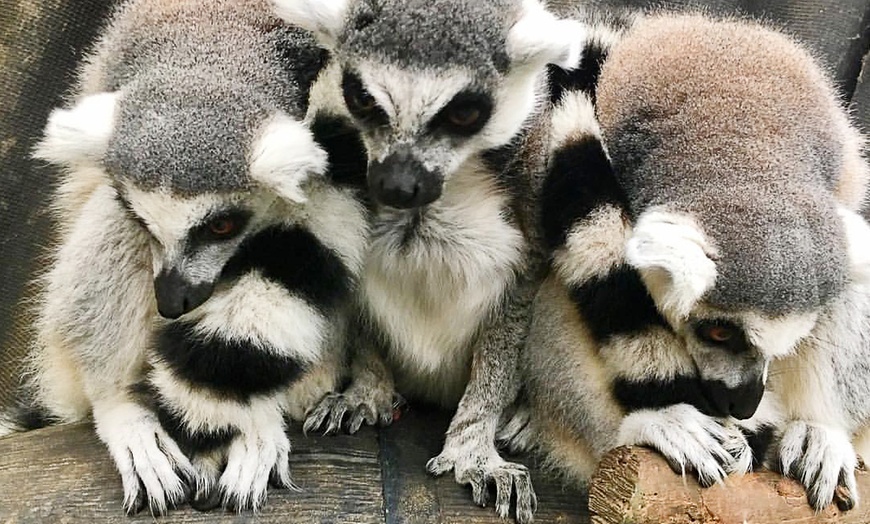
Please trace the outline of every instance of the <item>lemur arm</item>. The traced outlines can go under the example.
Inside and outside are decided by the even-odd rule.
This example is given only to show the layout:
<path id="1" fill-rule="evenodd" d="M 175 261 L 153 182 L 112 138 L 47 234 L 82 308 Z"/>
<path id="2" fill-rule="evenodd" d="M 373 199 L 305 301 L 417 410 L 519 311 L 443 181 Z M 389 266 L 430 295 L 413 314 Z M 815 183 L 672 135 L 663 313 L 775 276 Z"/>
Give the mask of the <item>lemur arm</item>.
<path id="1" fill-rule="evenodd" d="M 190 462 L 162 429 L 154 412 L 135 400 L 129 389 L 142 376 L 147 349 L 151 341 L 156 306 L 148 307 L 153 300 L 149 239 L 142 227 L 130 218 L 110 184 L 103 184 L 93 190 L 66 231 L 53 268 L 47 276 L 38 329 L 37 370 L 34 383 L 38 401 L 57 418 L 66 421 L 82 418 L 88 408 L 92 411 L 97 434 L 108 448 L 121 475 L 125 494 L 124 506 L 128 512 L 136 512 L 148 504 L 156 514 L 184 498 L 185 482 L 192 472 Z"/>
<path id="2" fill-rule="evenodd" d="M 473 356 L 470 378 L 448 430 L 445 444 L 441 453 L 427 463 L 427 469 L 436 476 L 453 469 L 457 482 L 471 485 L 475 502 L 482 506 L 486 504 L 488 480 L 494 480 L 497 489 L 496 512 L 504 518 L 509 515 L 511 495 L 515 492 L 517 500 L 517 522 L 524 523 L 531 521 L 537 502 L 528 471 L 524 465 L 504 461 L 496 449 L 495 440 L 498 423 L 504 411 L 516 398 L 519 388 L 518 358 L 528 332 L 528 320 L 536 286 L 529 280 L 520 280 L 509 292 L 502 309 L 496 312 L 491 320 L 481 331 Z"/>

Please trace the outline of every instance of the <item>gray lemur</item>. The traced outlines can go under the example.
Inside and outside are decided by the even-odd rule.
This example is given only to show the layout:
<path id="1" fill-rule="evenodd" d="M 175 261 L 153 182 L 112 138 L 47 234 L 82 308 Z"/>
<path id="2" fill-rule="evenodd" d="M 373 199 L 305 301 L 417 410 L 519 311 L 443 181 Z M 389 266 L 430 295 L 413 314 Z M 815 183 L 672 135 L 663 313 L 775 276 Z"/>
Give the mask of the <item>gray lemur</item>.
<path id="1" fill-rule="evenodd" d="M 538 263 L 527 221 L 536 171 L 525 167 L 535 163 L 520 155 L 543 108 L 546 65 L 553 63 L 568 68 L 578 62 L 584 31 L 579 23 L 556 19 L 535 0 L 408 0 L 274 0 L 279 16 L 314 32 L 336 61 L 334 101 L 355 119 L 368 152 L 368 185 L 376 205 L 372 243 L 365 262 L 361 286 L 362 321 L 355 342 L 351 384 L 342 394 L 329 396 L 305 424 L 310 430 L 325 423 L 330 431 L 341 427 L 346 416 L 351 433 L 363 425 L 392 421 L 394 393 L 456 409 L 441 453 L 426 465 L 436 476 L 454 470 L 456 481 L 471 485 L 476 503 L 486 504 L 488 482 L 497 485 L 496 511 L 506 517 L 513 492 L 517 494 L 517 519 L 530 522 L 536 501 L 526 467 L 502 460 L 493 441 L 502 410 L 514 399 L 518 386 L 517 357 L 525 336 Z"/>
<path id="2" fill-rule="evenodd" d="M 323 63 L 323 54 L 307 33 L 276 18 L 265 0 L 219 0 L 215 1 L 135 0 L 121 5 L 83 68 L 79 90 L 70 107 L 54 110 L 35 155 L 65 169 L 55 203 L 59 239 L 38 307 L 37 338 L 33 358 L 32 399 L 50 422 L 72 422 L 92 415 L 98 436 L 106 444 L 122 477 L 125 509 L 132 514 L 147 506 L 156 514 L 188 499 L 197 509 L 219 505 L 257 509 L 264 501 L 268 483 L 291 487 L 284 416 L 299 419 L 341 379 L 347 305 L 361 267 L 367 239 L 367 215 L 355 189 L 328 178 L 328 162 L 348 166 L 348 159 L 329 157 L 304 123 L 309 89 Z M 334 125 L 326 141 L 336 142 Z"/>
<path id="3" fill-rule="evenodd" d="M 698 16 L 652 15 L 618 27 L 593 27 L 585 61 L 575 74 L 559 75 L 559 97 L 553 116 L 550 168 L 542 199 L 542 227 L 552 251 L 552 272 L 535 301 L 534 319 L 523 361 L 528 405 L 503 429 L 502 437 L 518 448 L 536 447 L 573 479 L 587 479 L 601 455 L 618 444 L 648 444 L 660 451 L 677 471 L 693 468 L 704 485 L 720 480 L 727 472 L 747 470 L 753 455 L 761 461 L 774 438 L 781 439 L 782 469 L 802 480 L 816 509 L 831 502 L 838 481 L 852 492 L 839 501 L 845 508 L 854 503 L 854 456 L 846 436 L 865 420 L 850 409 L 863 410 L 866 379 L 858 376 L 843 386 L 836 374 L 857 374 L 861 358 L 836 354 L 843 345 L 858 353 L 867 321 L 836 315 L 843 301 L 863 303 L 867 284 L 860 279 L 863 250 L 866 226 L 849 210 L 860 207 L 869 172 L 861 156 L 864 141 L 851 125 L 829 81 L 807 53 L 785 36 L 751 23 L 711 20 Z M 827 376 L 815 375 L 819 367 L 799 363 L 809 352 L 826 361 Z M 820 403 L 827 402 L 825 426 L 819 425 Z M 836 322 L 850 326 L 832 334 L 831 322 Z M 795 376 L 813 375 L 801 389 Z"/>

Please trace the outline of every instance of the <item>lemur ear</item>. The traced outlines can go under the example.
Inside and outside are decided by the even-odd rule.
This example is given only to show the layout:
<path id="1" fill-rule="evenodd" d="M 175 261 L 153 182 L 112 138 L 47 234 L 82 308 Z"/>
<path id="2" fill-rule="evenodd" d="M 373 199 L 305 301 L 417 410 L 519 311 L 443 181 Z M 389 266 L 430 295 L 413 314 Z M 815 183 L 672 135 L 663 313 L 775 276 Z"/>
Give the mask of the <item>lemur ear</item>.
<path id="1" fill-rule="evenodd" d="M 856 213 L 843 207 L 839 207 L 838 212 L 843 224 L 847 249 L 847 256 L 850 273 L 855 280 L 865 283 L 870 283 L 870 227 L 864 219 Z"/>
<path id="2" fill-rule="evenodd" d="M 53 163 L 65 165 L 99 161 L 106 151 L 114 128 L 114 120 L 119 94 L 118 92 L 94 94 L 84 98 L 71 108 L 59 108 L 52 111 L 44 131 L 44 137 L 37 145 L 33 153 L 34 157 Z"/>
<path id="3" fill-rule="evenodd" d="M 626 261 L 639 271 L 645 284 L 661 312 L 670 318 L 685 318 L 700 299 L 714 285 L 717 274 L 714 249 L 707 240 L 703 232 L 693 219 L 683 214 L 654 210 L 641 215 L 626 246 Z"/>
<path id="4" fill-rule="evenodd" d="M 300 185 L 310 177 L 324 174 L 328 167 L 328 155 L 315 141 L 311 132 L 303 123 L 284 114 L 279 113 L 266 122 L 251 151 L 250 172 L 252 179 L 275 192 L 284 199 L 300 203 L 308 200 Z"/>
<path id="5" fill-rule="evenodd" d="M 271 0 L 275 11 L 276 15 L 286 22 L 312 32 L 320 43 L 327 48 L 333 48 L 345 23 L 345 16 L 351 0 Z"/>
<path id="6" fill-rule="evenodd" d="M 513 63 L 553 64 L 565 69 L 573 69 L 579 66 L 584 44 L 587 38 L 587 31 L 584 25 L 578 21 L 557 19 L 552 13 L 548 12 L 538 0 L 523 0 L 523 14 L 510 30 L 506 42 L 507 53 Z"/>

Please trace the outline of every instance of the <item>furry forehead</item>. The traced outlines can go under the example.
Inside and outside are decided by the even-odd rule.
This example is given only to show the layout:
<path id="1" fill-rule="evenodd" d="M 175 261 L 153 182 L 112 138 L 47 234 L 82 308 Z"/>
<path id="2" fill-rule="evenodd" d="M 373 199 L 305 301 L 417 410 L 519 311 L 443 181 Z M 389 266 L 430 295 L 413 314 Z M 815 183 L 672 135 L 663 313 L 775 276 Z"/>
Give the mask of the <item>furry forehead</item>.
<path id="1" fill-rule="evenodd" d="M 482 2 L 478 0 L 385 0 L 352 2 L 349 7 L 348 22 L 338 39 L 337 50 L 348 58 L 370 58 L 372 53 L 377 53 L 377 58 L 405 67 L 428 68 L 471 64 L 492 71 L 504 72 L 509 67 L 509 60 L 505 47 L 505 42 L 510 25 L 517 20 L 522 4 L 520 0 L 490 0 Z"/>
<path id="2" fill-rule="evenodd" d="M 114 118 L 114 128 L 106 146 L 103 163 L 112 176 L 121 181 L 128 181 L 145 190 L 162 188 L 180 196 L 188 197 L 206 193 L 223 193 L 249 190 L 258 185 L 269 187 L 290 200 L 301 201 L 305 199 L 299 189 L 299 184 L 310 175 L 322 173 L 326 167 L 325 155 L 303 124 L 285 113 L 271 109 L 254 94 L 243 87 L 232 90 L 200 86 L 196 91 L 172 89 L 168 92 L 157 89 L 140 88 L 119 97 Z"/>

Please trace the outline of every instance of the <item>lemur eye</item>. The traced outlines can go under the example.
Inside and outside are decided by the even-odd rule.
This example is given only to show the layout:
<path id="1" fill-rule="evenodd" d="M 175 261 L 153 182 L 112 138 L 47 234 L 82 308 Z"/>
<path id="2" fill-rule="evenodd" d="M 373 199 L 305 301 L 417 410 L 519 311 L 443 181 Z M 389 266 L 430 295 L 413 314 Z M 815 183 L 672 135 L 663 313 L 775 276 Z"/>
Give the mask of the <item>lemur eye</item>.
<path id="1" fill-rule="evenodd" d="M 213 214 L 202 222 L 193 233 L 193 237 L 194 241 L 205 242 L 219 242 L 229 240 L 236 237 L 242 233 L 251 216 L 251 212 L 241 209 L 230 209 L 222 212 Z"/>
<path id="2" fill-rule="evenodd" d="M 388 123 L 388 117 L 379 106 L 374 98 L 365 88 L 360 78 L 356 74 L 349 72 L 345 72 L 342 82 L 343 98 L 351 114 L 356 118 L 366 123 L 371 123 L 379 125 L 384 125 Z"/>
<path id="3" fill-rule="evenodd" d="M 237 229 L 237 225 L 231 218 L 221 217 L 209 222 L 208 226 L 211 233 L 219 237 L 225 237 L 234 233 Z"/>
<path id="4" fill-rule="evenodd" d="M 730 340 L 734 337 L 734 333 L 728 328 L 721 326 L 712 326 L 706 330 L 704 334 L 706 338 L 713 342 L 722 343 L 726 342 Z"/>
<path id="5" fill-rule="evenodd" d="M 434 132 L 439 131 L 462 137 L 472 136 L 485 126 L 491 115 L 493 108 L 493 99 L 485 93 L 474 91 L 461 91 L 433 118 L 429 125 L 430 130 Z"/>
<path id="6" fill-rule="evenodd" d="M 704 320 L 694 324 L 694 332 L 698 339 L 707 344 L 713 346 L 717 346 L 725 348 L 732 352 L 739 353 L 749 349 L 749 345 L 741 328 L 732 322 L 725 320 Z"/>
<path id="7" fill-rule="evenodd" d="M 457 107 L 452 109 L 447 115 L 447 117 L 451 124 L 460 127 L 466 127 L 474 125 L 479 120 L 482 113 L 480 110 L 474 107 L 465 106 L 463 107 Z"/>

